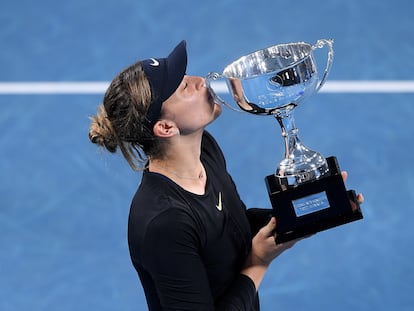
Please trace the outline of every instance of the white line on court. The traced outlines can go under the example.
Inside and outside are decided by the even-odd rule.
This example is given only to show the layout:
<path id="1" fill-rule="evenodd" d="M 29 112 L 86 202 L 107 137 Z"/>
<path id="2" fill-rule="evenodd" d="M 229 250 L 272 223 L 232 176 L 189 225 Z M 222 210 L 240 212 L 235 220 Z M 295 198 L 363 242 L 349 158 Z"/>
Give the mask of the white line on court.
<path id="1" fill-rule="evenodd" d="M 104 94 L 110 82 L 101 81 L 79 82 L 0 82 L 0 95 L 11 95 L 60 94 L 64 95 L 77 94 Z M 322 93 L 414 93 L 414 80 L 335 80 L 331 81 L 327 81 L 320 91 Z M 217 82 L 216 89 L 218 93 L 226 92 L 227 88 L 224 82 Z"/>
<path id="2" fill-rule="evenodd" d="M 354 80 L 348 80 L 350 81 L 342 80 L 341 81 L 327 81 L 325 85 L 321 88 L 320 92 L 329 93 L 414 93 L 414 80 L 360 80 L 362 81 Z"/>
<path id="3" fill-rule="evenodd" d="M 110 82 L 0 82 L 0 94 L 6 95 L 19 95 L 42 94 L 103 94 L 108 86 Z"/>

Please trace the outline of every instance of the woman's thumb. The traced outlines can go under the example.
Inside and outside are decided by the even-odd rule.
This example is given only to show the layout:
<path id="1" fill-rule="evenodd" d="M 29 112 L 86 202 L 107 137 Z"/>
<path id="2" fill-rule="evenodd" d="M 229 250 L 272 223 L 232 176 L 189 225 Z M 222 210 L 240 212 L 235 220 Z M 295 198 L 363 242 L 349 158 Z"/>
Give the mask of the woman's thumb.
<path id="1" fill-rule="evenodd" d="M 262 228 L 262 231 L 265 236 L 269 236 L 274 235 L 274 231 L 276 227 L 276 218 L 274 217 L 272 217 L 268 223 L 267 225 Z"/>

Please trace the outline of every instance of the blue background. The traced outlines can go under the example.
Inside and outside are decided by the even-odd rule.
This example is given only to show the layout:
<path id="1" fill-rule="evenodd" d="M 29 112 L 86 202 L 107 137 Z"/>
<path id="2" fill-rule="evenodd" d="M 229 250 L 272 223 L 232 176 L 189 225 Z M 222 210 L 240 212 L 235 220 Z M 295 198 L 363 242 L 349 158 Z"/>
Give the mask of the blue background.
<path id="1" fill-rule="evenodd" d="M 109 81 L 118 71 L 138 59 L 165 56 L 182 39 L 187 39 L 189 59 L 188 74 L 205 76 L 209 71 L 219 71 L 236 57 L 274 44 L 301 41 L 312 43 L 321 38 L 334 38 L 335 57 L 329 80 L 414 80 L 414 3 L 408 0 L 382 1 L 373 0 L 289 1 L 268 0 L 176 1 L 144 1 L 122 0 L 98 1 L 2 0 L 0 14 L 0 82 L 43 81 Z M 120 155 L 107 154 L 88 141 L 89 116 L 94 114 L 103 94 L 87 95 L 0 95 L 0 310 L 146 310 L 146 304 L 140 284 L 130 262 L 126 238 L 126 226 L 130 200 L 142 176 L 132 171 Z M 296 110 L 296 120 L 303 143 L 327 156 L 336 155 L 342 169 L 349 171 L 348 187 L 365 193 L 364 220 L 321 233 L 300 243 L 272 263 L 260 290 L 263 310 L 412 310 L 414 303 L 413 235 L 414 201 L 413 162 L 414 106 L 412 93 L 366 94 L 318 93 Z M 209 128 L 221 145 L 242 198 L 249 207 L 270 207 L 263 177 L 273 172 L 283 155 L 280 130 L 274 119 L 237 113 L 224 109 L 222 116 Z M 318 57 L 324 58 L 323 51 L 318 51 Z"/>

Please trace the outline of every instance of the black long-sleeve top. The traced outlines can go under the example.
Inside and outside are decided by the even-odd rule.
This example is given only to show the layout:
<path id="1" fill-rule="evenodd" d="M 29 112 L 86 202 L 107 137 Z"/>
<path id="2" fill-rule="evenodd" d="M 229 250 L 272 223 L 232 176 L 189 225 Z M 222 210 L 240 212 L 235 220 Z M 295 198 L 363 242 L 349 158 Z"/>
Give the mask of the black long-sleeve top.
<path id="1" fill-rule="evenodd" d="M 248 221 L 245 214 L 245 207 L 238 194 L 233 181 L 227 171 L 224 157 L 218 145 L 211 135 L 205 132 L 202 141 L 201 160 L 205 168 L 207 176 L 206 190 L 204 195 L 198 195 L 185 190 L 163 175 L 147 171 L 143 173 L 142 181 L 132 201 L 129 218 L 128 239 L 131 258 L 142 284 L 150 311 L 159 310 L 244 310 L 255 311 L 259 310 L 258 296 L 253 281 L 246 276 L 239 274 L 250 250 L 252 237 Z"/>

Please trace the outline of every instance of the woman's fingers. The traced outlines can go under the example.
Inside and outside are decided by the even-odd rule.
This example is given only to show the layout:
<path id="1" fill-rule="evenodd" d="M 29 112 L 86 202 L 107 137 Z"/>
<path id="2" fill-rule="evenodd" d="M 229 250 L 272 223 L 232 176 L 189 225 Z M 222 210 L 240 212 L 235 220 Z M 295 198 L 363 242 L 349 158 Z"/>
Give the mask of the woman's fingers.
<path id="1" fill-rule="evenodd" d="M 346 181 L 348 177 L 348 175 L 347 171 L 342 171 L 341 174 L 344 182 L 346 182 Z"/>
<path id="2" fill-rule="evenodd" d="M 260 230 L 265 237 L 273 236 L 274 235 L 274 231 L 276 227 L 276 218 L 274 217 L 272 217 L 266 226 L 265 226 Z"/>
<path id="3" fill-rule="evenodd" d="M 363 194 L 359 193 L 356 198 L 357 198 L 357 202 L 360 204 L 362 204 L 364 202 L 364 198 Z"/>

